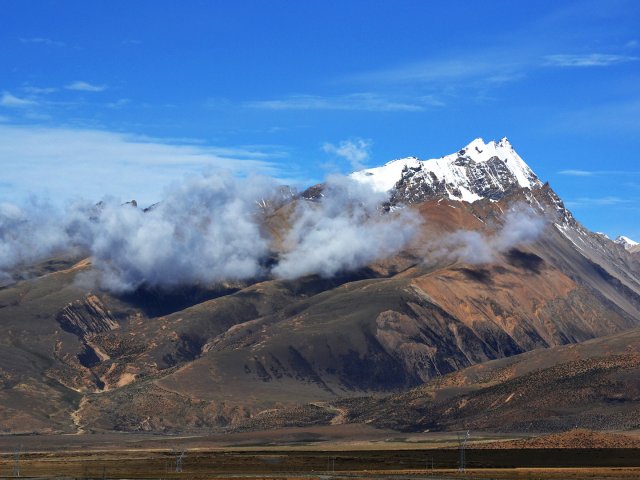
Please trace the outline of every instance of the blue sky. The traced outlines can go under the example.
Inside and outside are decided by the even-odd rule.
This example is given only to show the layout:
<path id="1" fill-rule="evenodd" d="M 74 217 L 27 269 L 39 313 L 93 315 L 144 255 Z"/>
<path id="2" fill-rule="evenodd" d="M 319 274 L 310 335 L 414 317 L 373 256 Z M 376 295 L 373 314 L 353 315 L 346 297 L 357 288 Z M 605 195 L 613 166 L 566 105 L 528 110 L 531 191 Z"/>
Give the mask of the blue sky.
<path id="1" fill-rule="evenodd" d="M 192 173 L 229 169 L 243 175 L 258 171 L 301 186 L 321 180 L 328 172 L 349 172 L 353 165 L 374 166 L 402 156 L 436 157 L 456 151 L 474 138 L 497 139 L 506 136 L 543 181 L 549 181 L 581 221 L 593 230 L 640 239 L 639 208 L 640 188 L 640 1 L 566 1 L 303 1 L 60 1 L 0 0 L 0 200 L 16 201 L 33 192 L 60 201 L 79 196 L 98 199 L 107 194 L 150 203 L 160 198 L 163 186 Z M 358 147 L 344 150 L 345 141 Z"/>

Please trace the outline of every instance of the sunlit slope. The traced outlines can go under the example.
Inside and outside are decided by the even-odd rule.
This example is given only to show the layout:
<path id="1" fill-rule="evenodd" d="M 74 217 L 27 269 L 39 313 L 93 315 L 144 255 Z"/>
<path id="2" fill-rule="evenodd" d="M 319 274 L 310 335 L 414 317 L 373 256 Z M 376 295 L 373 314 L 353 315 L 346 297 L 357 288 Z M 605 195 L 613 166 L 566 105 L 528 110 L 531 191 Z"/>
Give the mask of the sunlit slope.
<path id="1" fill-rule="evenodd" d="M 99 291 L 87 279 L 92 267 L 87 261 L 36 271 L 37 277 L 0 290 L 0 327 L 2 331 L 2 413 L 8 431 L 100 429 L 172 431 L 239 425 L 261 411 L 355 396 L 401 391 L 461 369 L 534 349 L 584 341 L 637 326 L 640 315 L 633 259 L 613 245 L 607 252 L 596 237 L 587 239 L 578 247 L 572 237 L 550 224 L 536 242 L 502 251 L 491 263 L 473 264 L 432 252 L 443 235 L 463 229 L 480 232 L 488 238 L 501 226 L 502 212 L 527 197 L 517 191 L 498 202 L 425 201 L 415 206 L 425 220 L 419 238 L 402 254 L 330 280 L 312 276 L 290 281 L 265 278 L 250 282 L 223 284 L 205 288 L 182 288 L 170 292 L 144 291 L 118 296 Z M 292 208 L 287 205 L 267 219 L 265 228 L 284 229 Z M 553 200 L 540 188 L 536 202 Z"/>

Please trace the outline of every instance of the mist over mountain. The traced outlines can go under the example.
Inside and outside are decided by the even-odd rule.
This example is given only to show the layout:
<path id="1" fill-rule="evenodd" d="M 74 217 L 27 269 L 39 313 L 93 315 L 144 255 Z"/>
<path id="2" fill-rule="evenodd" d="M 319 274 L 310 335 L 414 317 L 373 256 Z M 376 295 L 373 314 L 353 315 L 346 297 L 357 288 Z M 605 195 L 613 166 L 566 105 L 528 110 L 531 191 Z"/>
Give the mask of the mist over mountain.
<path id="1" fill-rule="evenodd" d="M 636 337 L 624 335 L 640 328 L 640 260 L 628 246 L 589 231 L 578 222 L 549 184 L 542 182 L 506 139 L 487 143 L 478 138 L 457 152 L 431 161 L 409 157 L 326 181 L 299 194 L 265 177 L 237 178 L 215 174 L 192 177 L 168 187 L 162 200 L 148 208 L 111 199 L 73 204 L 62 210 L 37 202 L 21 207 L 4 203 L 0 209 L 0 263 L 4 285 L 0 290 L 0 412 L 6 432 L 222 431 L 367 421 L 384 426 L 384 412 L 426 390 L 430 396 L 480 366 L 545 349 L 551 354 L 534 357 L 552 372 L 535 379 L 548 390 L 550 403 L 563 401 L 551 395 L 557 382 L 573 392 L 583 386 L 560 366 L 568 361 L 562 347 L 616 335 L 613 345 L 620 356 Z M 458 427 L 467 419 L 490 430 L 501 426 L 480 413 L 485 403 L 507 400 L 469 379 L 473 395 L 456 390 L 461 402 L 437 418 L 422 413 L 422 402 L 407 403 L 399 410 L 407 421 L 393 419 L 398 429 Z M 627 419 L 638 405 L 631 376 L 618 410 L 604 413 Z M 528 409 L 528 403 L 514 403 L 505 412 L 512 428 L 520 428 L 518 405 Z M 606 357 L 606 347 L 578 349 L 576 355 Z M 565 424 L 551 414 L 539 429 L 564 428 Z M 634 370 L 638 359 L 624 357 L 615 363 Z M 496 382 L 520 382 L 518 375 L 501 375 Z M 596 391 L 588 402 L 600 405 L 603 390 Z M 434 412 L 445 407 L 434 399 Z M 464 409 L 468 399 L 476 410 Z"/>
<path id="2" fill-rule="evenodd" d="M 270 257 L 277 254 L 273 249 L 273 240 L 261 226 L 272 204 L 280 202 L 280 189 L 274 181 L 265 177 L 253 177 L 241 180 L 230 176 L 204 175 L 175 184 L 167 190 L 165 198 L 151 209 L 143 210 L 130 202 L 124 203 L 108 199 L 97 204 L 73 204 L 63 211 L 57 211 L 48 205 L 36 203 L 25 208 L 3 203 L 0 212 L 0 272 L 6 284 L 11 278 L 11 271 L 28 262 L 39 261 L 57 253 L 83 252 L 90 257 L 96 271 L 83 279 L 112 292 L 134 291 L 141 286 L 166 288 L 257 278 L 272 273 L 278 277 L 295 278 L 303 275 L 318 274 L 328 277 L 364 266 L 372 261 L 395 254 L 412 239 L 420 219 L 407 209 L 387 214 L 380 207 L 388 198 L 348 178 L 333 177 L 328 180 L 322 196 L 317 201 L 298 203 L 281 257 L 271 269 L 266 265 Z"/>
<path id="3" fill-rule="evenodd" d="M 348 177 L 330 176 L 317 199 L 297 203 L 280 252 L 275 251 L 274 240 L 261 226 L 269 206 L 280 201 L 278 183 L 266 177 L 235 178 L 229 175 L 208 174 L 175 183 L 165 191 L 165 198 L 149 210 L 108 198 L 98 204 L 74 203 L 61 212 L 44 203 L 35 203 L 23 208 L 5 202 L 0 211 L 0 273 L 6 284 L 11 279 L 11 271 L 29 262 L 38 261 L 56 253 L 82 252 L 90 257 L 96 270 L 83 280 L 113 292 L 135 291 L 139 286 L 168 288 L 256 278 L 266 275 L 292 279 L 311 274 L 331 277 L 341 272 L 348 272 L 396 254 L 414 239 L 422 220 L 413 210 L 403 207 L 403 201 L 414 202 L 425 195 L 407 194 L 401 198 L 395 197 L 393 211 L 385 212 L 381 207 L 390 200 L 389 191 L 400 192 L 407 182 L 424 185 L 424 178 L 435 179 L 439 172 L 445 172 L 445 177 L 435 180 L 441 190 L 454 199 L 478 200 L 491 189 L 490 198 L 514 186 L 528 188 L 541 185 L 534 174 L 515 153 L 506 139 L 485 145 L 479 138 L 457 154 L 425 162 L 409 160 L 419 166 L 409 168 L 406 161 L 394 161 L 384 167 L 355 173 Z M 476 232 L 457 231 L 424 250 L 475 263 L 490 262 L 496 255 L 520 243 L 534 240 L 544 223 L 524 203 L 510 213 L 498 233 L 486 238 Z M 266 265 L 274 255 L 278 257 L 270 268 Z M 398 178 L 393 177 L 401 163 L 402 171 Z"/>

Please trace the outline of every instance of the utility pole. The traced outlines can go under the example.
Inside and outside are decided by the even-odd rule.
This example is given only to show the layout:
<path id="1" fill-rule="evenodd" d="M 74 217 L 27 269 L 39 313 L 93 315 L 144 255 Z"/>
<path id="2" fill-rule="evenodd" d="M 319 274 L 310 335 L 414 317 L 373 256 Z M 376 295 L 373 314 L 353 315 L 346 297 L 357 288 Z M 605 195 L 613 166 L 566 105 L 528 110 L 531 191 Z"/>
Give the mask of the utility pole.
<path id="1" fill-rule="evenodd" d="M 466 461 L 465 454 L 465 450 L 467 442 L 470 437 L 469 430 L 465 433 L 459 432 L 458 434 L 459 450 L 459 471 L 464 473 L 465 469 L 465 465 Z"/>

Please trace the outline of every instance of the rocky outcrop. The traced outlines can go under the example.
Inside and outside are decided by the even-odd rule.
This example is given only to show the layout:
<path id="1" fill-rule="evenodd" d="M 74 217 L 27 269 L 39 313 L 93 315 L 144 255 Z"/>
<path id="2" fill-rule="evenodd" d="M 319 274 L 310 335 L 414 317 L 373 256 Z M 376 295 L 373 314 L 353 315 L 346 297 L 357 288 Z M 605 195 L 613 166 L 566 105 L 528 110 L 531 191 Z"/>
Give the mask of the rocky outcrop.
<path id="1" fill-rule="evenodd" d="M 517 178 L 504 161 L 497 157 L 493 157 L 484 163 L 476 162 L 470 158 L 460 156 L 453 164 L 464 169 L 466 180 L 464 185 L 472 193 L 482 198 L 487 198 L 495 201 L 501 199 L 507 194 L 519 188 Z M 441 198 L 463 198 L 464 194 L 461 186 L 457 184 L 438 177 L 435 173 L 426 169 L 422 163 L 415 167 L 404 166 L 401 177 L 392 193 L 391 203 L 416 203 L 426 199 Z"/>
<path id="2" fill-rule="evenodd" d="M 84 299 L 75 301 L 65 306 L 58 314 L 56 319 L 63 329 L 80 337 L 90 334 L 102 333 L 119 328 L 118 324 L 112 316 L 110 311 L 103 304 L 98 297 L 92 294 L 88 294 Z"/>

